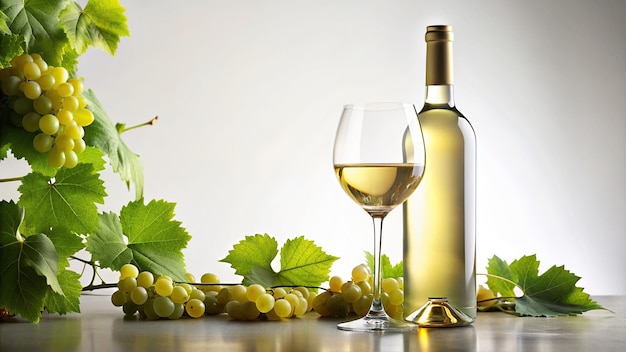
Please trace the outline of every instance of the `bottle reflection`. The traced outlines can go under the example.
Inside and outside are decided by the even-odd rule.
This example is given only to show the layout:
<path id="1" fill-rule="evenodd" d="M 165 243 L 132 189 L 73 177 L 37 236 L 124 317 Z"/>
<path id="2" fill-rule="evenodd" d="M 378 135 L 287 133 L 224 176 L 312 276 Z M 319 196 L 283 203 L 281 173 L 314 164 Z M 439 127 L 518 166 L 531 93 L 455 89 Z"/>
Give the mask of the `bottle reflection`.
<path id="1" fill-rule="evenodd" d="M 422 352 L 447 351 L 452 351 L 473 352 L 477 351 L 477 338 L 474 326 L 468 326 L 460 328 L 419 328 L 416 334 L 404 334 L 404 351 L 418 351 Z"/>

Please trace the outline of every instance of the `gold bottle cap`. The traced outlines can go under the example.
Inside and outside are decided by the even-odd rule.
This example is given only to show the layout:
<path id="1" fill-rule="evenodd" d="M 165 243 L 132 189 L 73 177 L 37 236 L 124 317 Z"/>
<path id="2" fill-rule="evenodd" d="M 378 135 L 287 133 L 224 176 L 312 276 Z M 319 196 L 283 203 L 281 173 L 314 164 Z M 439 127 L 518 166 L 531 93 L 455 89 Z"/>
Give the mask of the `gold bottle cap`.
<path id="1" fill-rule="evenodd" d="M 420 327 L 457 327 L 470 325 L 475 320 L 455 307 L 451 305 L 446 297 L 435 297 L 429 299 L 423 306 L 408 316 L 406 320 L 416 323 Z"/>
<path id="2" fill-rule="evenodd" d="M 432 26 L 428 26 L 426 31 L 425 38 L 426 42 L 433 41 L 453 41 L 453 37 L 452 26 L 448 25 L 434 25 Z"/>

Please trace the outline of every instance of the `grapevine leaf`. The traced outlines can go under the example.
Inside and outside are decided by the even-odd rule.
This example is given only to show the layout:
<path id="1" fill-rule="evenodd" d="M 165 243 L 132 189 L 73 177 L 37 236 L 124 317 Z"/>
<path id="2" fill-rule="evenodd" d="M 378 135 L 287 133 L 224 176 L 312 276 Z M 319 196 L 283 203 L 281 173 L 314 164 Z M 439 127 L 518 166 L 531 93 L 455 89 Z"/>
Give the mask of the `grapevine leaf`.
<path id="1" fill-rule="evenodd" d="M 60 12 L 68 0 L 33 0 L 29 1 L 17 0 L 7 0 L 0 2 L 0 11 L 4 13 L 8 18 L 7 24 L 13 34 L 18 34 L 23 38 L 23 42 L 28 52 L 40 52 L 50 65 L 57 65 L 61 62 L 64 50 L 63 49 L 67 42 L 67 38 L 63 30 L 58 26 L 58 17 Z"/>
<path id="2" fill-rule="evenodd" d="M 79 279 L 81 275 L 71 270 L 60 270 L 58 277 L 59 282 L 63 290 L 64 295 L 60 295 L 52 290 L 48 290 L 44 302 L 46 310 L 50 313 L 55 313 L 64 314 L 72 312 L 80 312 L 80 298 L 82 291 L 82 285 Z"/>
<path id="3" fill-rule="evenodd" d="M 182 251 L 188 243 L 190 236 L 178 221 L 173 220 L 175 204 L 162 201 L 150 201 L 147 205 L 140 200 L 128 203 L 121 211 L 119 218 L 114 213 L 107 213 L 100 215 L 100 224 L 98 228 L 87 240 L 87 249 L 102 266 L 117 270 L 124 264 L 133 263 L 143 270 L 148 270 L 156 274 L 164 274 L 169 275 L 176 280 L 185 281 L 185 269 Z M 126 236 L 127 242 L 123 241 Z"/>
<path id="4" fill-rule="evenodd" d="M 494 255 L 488 262 L 487 272 L 490 274 L 509 279 L 514 282 L 517 282 L 517 277 L 513 275 L 507 263 L 498 257 Z M 492 277 L 488 277 L 487 284 L 494 294 L 501 294 L 502 296 L 511 297 L 515 296 L 514 289 L 515 285 L 507 281 Z"/>
<path id="5" fill-rule="evenodd" d="M 103 185 L 103 181 L 94 173 L 92 164 L 80 164 L 72 169 L 61 168 L 57 173 L 54 180 L 38 173 L 31 173 L 25 176 L 21 185 L 18 189 L 22 195 L 18 203 L 31 211 L 25 214 L 25 225 L 33 232 L 44 232 L 51 227 L 62 226 L 71 226 L 72 231 L 85 234 L 93 231 L 98 225 L 98 213 L 96 203 L 102 204 L 106 195 Z"/>
<path id="6" fill-rule="evenodd" d="M 564 266 L 553 266 L 540 275 L 538 269 L 540 264 L 535 255 L 524 256 L 508 265 L 497 257 L 492 258 L 487 269 L 489 274 L 498 275 L 515 282 L 520 286 L 524 293 L 523 297 L 515 298 L 515 309 L 517 314 L 524 316 L 553 316 L 581 314 L 585 311 L 604 308 L 591 300 L 588 294 L 584 293 L 583 289 L 575 286 L 580 278 L 564 268 Z M 503 285 L 498 281 L 487 282 L 491 289 L 506 295 L 510 293 L 506 291 L 509 286 Z"/>
<path id="7" fill-rule="evenodd" d="M 109 158 L 113 171 L 119 174 L 123 181 L 130 187 L 131 180 L 135 187 L 136 199 L 141 199 L 143 196 L 143 169 L 138 155 L 132 152 L 124 142 L 113 124 L 92 91 L 88 90 L 83 92 L 83 96 L 88 99 L 89 103 L 88 107 L 93 112 L 95 119 L 93 123 L 86 129 L 84 139 L 87 144 L 95 147 L 103 151 Z"/>
<path id="8" fill-rule="evenodd" d="M 251 272 L 252 268 L 258 267 L 274 273 L 271 267 L 271 263 L 278 253 L 278 244 L 275 238 L 271 237 L 267 234 L 257 234 L 253 236 L 247 236 L 237 244 L 235 244 L 226 257 L 219 261 L 231 264 L 231 268 L 235 269 L 235 274 L 244 276 L 244 283 L 246 283 L 246 276 Z"/>
<path id="9" fill-rule="evenodd" d="M 391 263 L 390 259 L 387 255 L 383 254 L 381 256 L 381 274 L 382 278 L 398 278 L 403 276 L 403 260 L 393 265 Z M 372 253 L 365 251 L 366 260 L 367 264 L 372 274 L 374 270 L 374 257 Z"/>
<path id="10" fill-rule="evenodd" d="M 69 257 L 73 255 L 80 250 L 84 248 L 84 245 L 81 237 L 62 227 L 55 227 L 46 233 L 52 242 L 55 248 L 59 258 L 59 269 L 60 271 L 69 266 Z"/>
<path id="11" fill-rule="evenodd" d="M 11 34 L 4 34 L 0 36 L 0 46 L 3 50 L 0 50 L 0 68 L 9 67 L 11 59 L 23 53 L 23 50 L 21 44 L 23 40 L 22 36 Z"/>
<path id="12" fill-rule="evenodd" d="M 7 17 L 3 12 L 0 12 L 0 34 L 11 34 L 11 32 L 8 25 L 9 19 L 8 15 Z"/>
<path id="13" fill-rule="evenodd" d="M 25 159 L 30 165 L 32 170 L 43 175 L 51 177 L 56 174 L 57 170 L 49 165 L 47 157 L 47 154 L 36 151 L 33 146 L 33 139 L 36 134 L 28 132 L 24 129 L 6 125 L 0 130 L 0 141 L 10 144 L 11 150 L 16 159 Z"/>
<path id="14" fill-rule="evenodd" d="M 13 242 L 17 239 L 19 240 L 23 237 L 19 234 L 19 229 L 24 217 L 24 209 L 16 204 L 14 201 L 8 201 L 2 200 L 0 203 L 0 245 Z"/>
<path id="15" fill-rule="evenodd" d="M 129 31 L 126 23 L 127 19 L 124 14 L 125 10 L 120 4 L 118 0 L 92 0 L 87 3 L 84 11 L 77 2 L 71 2 L 60 14 L 59 21 L 69 39 L 70 45 L 79 55 L 84 53 L 90 45 L 101 48 L 110 55 L 114 55 L 121 36 L 129 36 Z"/>
<path id="16" fill-rule="evenodd" d="M 271 263 L 278 253 L 276 240 L 268 234 L 248 236 L 233 247 L 228 256 L 220 261 L 229 263 L 236 270 L 236 274 L 242 275 L 244 284 L 257 283 L 268 287 L 273 286 L 299 285 L 306 286 L 318 286 L 323 282 L 327 280 L 331 265 L 339 258 L 327 254 L 312 241 L 306 239 L 302 236 L 286 241 L 280 252 L 280 259 L 281 269 L 277 273 L 272 269 Z"/>

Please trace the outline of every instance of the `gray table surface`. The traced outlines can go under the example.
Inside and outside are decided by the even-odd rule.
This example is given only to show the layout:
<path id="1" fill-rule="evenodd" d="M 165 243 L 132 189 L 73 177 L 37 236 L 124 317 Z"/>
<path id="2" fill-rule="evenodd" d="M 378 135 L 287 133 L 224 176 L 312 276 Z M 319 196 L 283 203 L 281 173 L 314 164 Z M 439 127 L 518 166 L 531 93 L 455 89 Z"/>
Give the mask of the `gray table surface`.
<path id="1" fill-rule="evenodd" d="M 598 296 L 593 299 L 611 311 L 592 311 L 579 316 L 549 318 L 517 317 L 500 312 L 479 314 L 476 323 L 469 327 L 456 328 L 421 329 L 407 333 L 361 333 L 336 330 L 337 319 L 321 319 L 314 313 L 280 322 L 259 321 L 249 322 L 232 321 L 225 315 L 192 319 L 150 321 L 125 319 L 121 309 L 111 305 L 109 295 L 84 295 L 81 300 L 81 314 L 45 315 L 38 324 L 31 324 L 19 318 L 13 318 L 0 323 L 0 351 L 229 351 L 359 351 L 525 351 L 626 351 L 626 296 Z"/>

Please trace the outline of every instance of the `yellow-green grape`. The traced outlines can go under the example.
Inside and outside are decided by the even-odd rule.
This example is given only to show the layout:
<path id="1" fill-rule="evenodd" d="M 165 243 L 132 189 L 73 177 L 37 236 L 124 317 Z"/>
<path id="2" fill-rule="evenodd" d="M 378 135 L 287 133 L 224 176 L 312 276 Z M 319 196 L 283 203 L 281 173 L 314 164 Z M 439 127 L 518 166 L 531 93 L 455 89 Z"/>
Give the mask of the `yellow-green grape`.
<path id="1" fill-rule="evenodd" d="M 79 104 L 79 109 L 81 109 L 85 108 L 88 104 L 88 99 L 81 95 L 77 96 L 77 97 Z M 191 280 L 188 282 L 195 282 L 195 280 Z"/>
<path id="2" fill-rule="evenodd" d="M 13 103 L 13 110 L 19 114 L 23 115 L 29 112 L 34 111 L 33 102 L 33 101 L 28 98 L 24 96 L 19 96 Z"/>
<path id="3" fill-rule="evenodd" d="M 86 147 L 86 144 L 82 138 L 78 138 L 80 139 L 74 139 L 74 149 L 73 149 L 76 154 L 80 154 L 85 151 Z"/>
<path id="4" fill-rule="evenodd" d="M 299 317 L 304 315 L 308 310 L 308 302 L 306 298 L 302 297 L 298 297 L 298 304 L 294 309 L 294 315 Z"/>
<path id="5" fill-rule="evenodd" d="M 241 304 L 243 313 L 243 320 L 247 320 L 249 321 L 254 320 L 258 318 L 260 314 L 260 312 L 257 308 L 255 302 L 247 301 Z"/>
<path id="6" fill-rule="evenodd" d="M 332 295 L 333 294 L 329 291 L 324 291 L 316 296 L 313 300 L 313 304 L 312 306 L 314 311 L 316 311 L 319 315 L 323 317 L 326 316 L 330 316 L 331 314 L 327 304 L 328 301 Z"/>
<path id="7" fill-rule="evenodd" d="M 67 83 L 61 83 L 56 89 L 60 96 L 64 98 L 71 96 L 74 92 L 74 87 L 72 84 L 65 82 Z"/>
<path id="8" fill-rule="evenodd" d="M 71 150 L 63 152 L 65 153 L 65 161 L 64 165 L 65 167 L 70 169 L 76 167 L 78 163 L 78 157 L 76 153 L 72 150 Z"/>
<path id="9" fill-rule="evenodd" d="M 348 282 L 343 285 L 341 289 L 342 295 L 344 299 L 347 303 L 353 303 L 357 301 L 362 296 L 362 292 L 360 287 L 356 284 L 352 282 Z"/>
<path id="10" fill-rule="evenodd" d="M 53 89 L 53 88 L 55 84 L 55 79 L 53 75 L 49 73 L 45 72 L 44 72 L 37 81 L 43 91 L 47 91 Z"/>
<path id="11" fill-rule="evenodd" d="M 125 277 L 125 278 L 118 281 L 118 285 L 117 285 L 120 291 L 128 293 L 132 291 L 136 286 L 137 288 L 137 282 L 135 278 L 131 277 Z"/>
<path id="12" fill-rule="evenodd" d="M 42 74 L 48 70 L 49 66 L 41 57 L 37 58 L 36 59 L 32 53 L 31 55 L 33 58 L 35 64 L 37 64 Z"/>
<path id="13" fill-rule="evenodd" d="M 51 69 L 51 74 L 54 76 L 55 80 L 55 87 L 57 87 L 61 84 L 67 82 L 69 75 L 67 71 L 64 67 L 55 67 Z"/>
<path id="14" fill-rule="evenodd" d="M 56 114 L 60 124 L 65 125 L 67 125 L 74 121 L 74 114 L 70 111 L 63 109 L 59 109 Z"/>
<path id="15" fill-rule="evenodd" d="M 68 96 L 64 97 L 59 93 L 62 99 L 62 106 L 63 108 L 73 112 L 78 110 L 79 104 L 78 99 L 74 96 Z"/>
<path id="16" fill-rule="evenodd" d="M 310 292 L 307 298 L 307 311 L 312 311 L 313 309 L 313 302 L 317 296 L 318 294 L 314 292 Z"/>
<path id="17" fill-rule="evenodd" d="M 155 282 L 154 286 L 157 294 L 161 296 L 168 296 L 172 293 L 173 289 L 173 284 L 171 280 L 169 280 L 165 279 L 161 277 Z"/>
<path id="18" fill-rule="evenodd" d="M 82 80 L 77 78 L 72 78 L 67 82 L 73 86 L 73 95 L 76 96 L 80 96 L 84 90 L 84 86 Z M 196 280 L 191 280 L 188 282 L 193 282 Z"/>
<path id="19" fill-rule="evenodd" d="M 398 283 L 400 289 L 403 290 L 404 290 L 404 282 L 403 277 L 399 277 L 397 278 L 396 279 L 396 280 Z"/>
<path id="20" fill-rule="evenodd" d="M 266 293 L 263 293 L 257 297 L 255 301 L 256 307 L 261 313 L 266 313 L 273 309 L 274 307 L 275 301 L 274 297 L 270 294 Z"/>
<path id="21" fill-rule="evenodd" d="M 234 299 L 231 293 L 231 289 L 227 287 L 224 287 L 218 292 L 216 297 L 217 297 L 218 302 L 224 305 L 226 305 L 226 304 Z"/>
<path id="22" fill-rule="evenodd" d="M 385 292 L 390 292 L 394 290 L 399 289 L 399 285 L 395 278 L 386 278 L 382 280 L 382 290 Z"/>
<path id="23" fill-rule="evenodd" d="M 14 96 L 16 95 L 20 92 L 19 88 L 22 81 L 19 77 L 15 76 L 9 76 L 2 80 L 2 92 L 7 96 Z"/>
<path id="24" fill-rule="evenodd" d="M 341 286 L 342 286 L 344 282 L 342 278 L 338 276 L 332 276 L 329 280 L 329 287 L 331 291 L 339 293 L 340 291 L 341 293 Z"/>
<path id="25" fill-rule="evenodd" d="M 35 81 L 26 81 L 21 87 L 24 94 L 28 99 L 34 100 L 40 96 L 42 92 L 42 90 L 39 84 Z"/>
<path id="26" fill-rule="evenodd" d="M 34 149 L 41 153 L 45 153 L 49 151 L 52 147 L 54 142 L 54 138 L 50 136 L 43 133 L 39 133 L 34 137 L 33 141 L 33 145 Z M 63 162 L 64 164 L 64 159 Z"/>
<path id="27" fill-rule="evenodd" d="M 256 301 L 258 297 L 266 293 L 266 291 L 264 287 L 258 284 L 252 284 L 247 287 L 246 296 L 248 301 L 254 302 Z"/>
<path id="28" fill-rule="evenodd" d="M 343 317 L 347 316 L 350 310 L 350 306 L 343 298 L 342 294 L 334 294 L 329 298 L 327 302 L 327 306 L 330 312 L 331 312 L 331 316 L 338 317 Z"/>
<path id="29" fill-rule="evenodd" d="M 36 99 L 32 103 L 34 111 L 42 115 L 48 114 L 52 112 L 52 101 L 49 97 L 45 95 L 41 95 Z"/>
<path id="30" fill-rule="evenodd" d="M 293 313 L 293 311 L 298 305 L 300 301 L 299 300 L 299 296 L 296 296 L 298 295 L 292 293 L 288 293 L 284 298 L 286 300 L 291 304 L 293 310 L 292 311 L 292 315 Z"/>
<path id="31" fill-rule="evenodd" d="M 362 295 L 368 295 L 372 293 L 372 287 L 368 281 L 361 281 L 356 284 L 361 288 Z"/>
<path id="32" fill-rule="evenodd" d="M 298 292 L 302 293 L 302 297 L 307 298 L 310 293 L 310 292 L 307 288 L 300 286 L 295 288 L 294 287 L 294 291 L 298 291 Z"/>
<path id="33" fill-rule="evenodd" d="M 24 66 L 22 70 L 26 79 L 31 80 L 36 80 L 40 78 L 41 74 L 41 70 L 38 64 L 34 62 L 29 62 L 24 65 Z"/>
<path id="34" fill-rule="evenodd" d="M 184 303 L 188 301 L 189 299 L 189 295 L 187 291 L 184 287 L 178 285 L 174 287 L 170 295 L 171 300 L 175 303 Z"/>
<path id="35" fill-rule="evenodd" d="M 160 317 L 165 318 L 172 314 L 175 308 L 174 304 L 170 298 L 161 296 L 155 298 L 153 304 L 153 308 L 155 313 Z"/>
<path id="36" fill-rule="evenodd" d="M 48 90 L 50 91 L 46 91 L 45 96 L 49 98 L 51 102 L 53 112 L 61 108 L 62 107 L 63 99 L 58 93 L 56 90 Z"/>
<path id="37" fill-rule="evenodd" d="M 146 319 L 151 320 L 155 320 L 159 318 L 159 316 L 155 313 L 154 308 L 154 298 L 149 298 L 144 304 L 142 307 L 143 308 L 142 312 Z"/>
<path id="38" fill-rule="evenodd" d="M 82 127 L 75 124 L 75 122 L 73 122 L 68 125 L 66 125 L 63 133 L 67 135 L 73 139 L 81 139 L 84 135 L 84 131 Z M 41 127 L 41 122 L 40 124 L 40 129 Z"/>
<path id="39" fill-rule="evenodd" d="M 206 273 L 201 276 L 201 281 L 199 281 L 203 284 L 217 284 L 221 281 L 217 275 L 210 273 Z M 205 292 L 212 291 L 220 291 L 222 287 L 219 285 L 204 285 L 200 288 Z"/>
<path id="40" fill-rule="evenodd" d="M 404 295 L 403 291 L 399 288 L 390 291 L 386 293 L 389 295 L 389 302 L 393 305 L 400 305 L 403 303 L 404 299 Z"/>
<path id="41" fill-rule="evenodd" d="M 140 273 L 139 273 L 137 277 L 137 284 L 142 287 L 147 288 L 151 287 L 154 283 L 154 277 L 152 273 L 148 271 L 144 271 Z"/>
<path id="42" fill-rule="evenodd" d="M 197 299 L 190 299 L 185 305 L 185 309 L 188 315 L 193 318 L 198 318 L 204 315 L 205 311 L 205 307 L 204 302 Z"/>
<path id="43" fill-rule="evenodd" d="M 120 280 L 129 277 L 133 278 L 137 278 L 139 271 L 137 267 L 135 265 L 128 263 L 129 264 L 124 264 L 120 269 Z"/>
<path id="44" fill-rule="evenodd" d="M 138 305 L 143 305 L 148 299 L 148 293 L 146 288 L 141 286 L 136 286 L 130 293 L 130 298 L 132 302 Z"/>
<path id="45" fill-rule="evenodd" d="M 57 147 L 65 152 L 73 150 L 75 143 L 73 139 L 66 135 L 58 135 L 54 140 Z"/>
<path id="46" fill-rule="evenodd" d="M 237 285 L 232 287 L 231 288 L 231 292 L 233 299 L 238 301 L 242 303 L 246 301 L 247 301 L 247 289 L 245 286 L 241 285 Z"/>
<path id="47" fill-rule="evenodd" d="M 189 299 L 197 299 L 203 301 L 205 300 L 206 296 L 210 293 L 214 293 L 215 296 L 217 296 L 218 292 L 216 291 L 210 291 L 205 294 L 205 292 L 199 289 L 194 287 L 189 295 Z"/>
<path id="48" fill-rule="evenodd" d="M 267 320 L 272 321 L 278 321 L 282 319 L 276 314 L 276 313 L 274 309 L 273 309 L 266 313 L 265 312 L 265 316 Z"/>
<path id="49" fill-rule="evenodd" d="M 48 164 L 52 167 L 54 168 L 58 168 L 62 167 L 65 163 L 65 153 L 61 150 L 55 147 L 52 147 L 47 153 L 48 160 Z"/>
<path id="50" fill-rule="evenodd" d="M 128 298 L 127 293 L 119 290 L 116 290 L 111 296 L 111 301 L 113 305 L 119 307 L 121 306 L 128 301 Z"/>
<path id="51" fill-rule="evenodd" d="M 185 277 L 187 281 L 187 282 L 194 283 L 195 281 L 195 277 L 194 275 L 190 273 L 186 273 L 185 276 Z M 77 112 L 78 114 L 78 111 Z"/>
<path id="52" fill-rule="evenodd" d="M 293 309 L 291 304 L 288 300 L 284 299 L 279 299 L 275 301 L 274 307 L 274 311 L 277 316 L 281 318 L 288 318 L 291 316 Z"/>
<path id="53" fill-rule="evenodd" d="M 31 132 L 35 132 L 39 130 L 39 121 L 41 117 L 41 115 L 35 112 L 30 112 L 26 114 L 25 114 L 22 119 L 22 126 L 26 131 Z"/>
<path id="54" fill-rule="evenodd" d="M 243 308 L 242 303 L 236 300 L 232 300 L 227 303 L 224 308 L 225 312 L 232 318 L 236 320 L 243 320 L 245 319 L 245 315 L 243 311 Z"/>
<path id="55" fill-rule="evenodd" d="M 352 308 L 356 315 L 360 317 L 366 315 L 370 309 L 373 298 L 373 294 L 368 294 L 360 297 L 358 301 L 352 303 Z"/>
<path id="56" fill-rule="evenodd" d="M 185 308 L 183 304 L 175 303 L 174 305 L 174 309 L 173 313 L 168 316 L 167 318 L 171 320 L 176 320 L 180 318 L 181 318 L 185 311 Z"/>
<path id="57" fill-rule="evenodd" d="M 285 289 L 283 288 L 279 287 L 273 289 L 273 295 L 275 299 L 279 299 L 284 297 L 287 293 Z"/>
<path id="58" fill-rule="evenodd" d="M 197 299 L 203 301 L 205 306 L 205 314 L 214 315 L 221 314 L 224 310 L 225 303 L 221 303 L 217 298 L 218 292 L 214 291 L 210 291 L 204 296 L 204 299 L 196 298 L 191 299 Z M 204 292 L 199 290 L 201 292 L 204 294 Z"/>
<path id="59" fill-rule="evenodd" d="M 51 114 L 47 114 L 43 116 L 42 116 L 40 120 L 39 121 L 39 129 L 44 133 L 48 135 L 52 135 L 56 133 L 58 130 L 60 125 L 58 120 L 55 115 Z"/>
<path id="60" fill-rule="evenodd" d="M 352 277 L 352 281 L 356 283 L 363 281 L 367 281 L 370 275 L 370 271 L 366 264 L 361 264 L 356 266 L 352 269 L 351 275 Z"/>
<path id="61" fill-rule="evenodd" d="M 27 53 L 24 53 L 20 55 L 13 58 L 10 62 L 11 66 L 19 69 L 22 70 L 25 64 L 29 62 L 33 62 L 34 61 L 32 57 L 32 56 Z"/>

